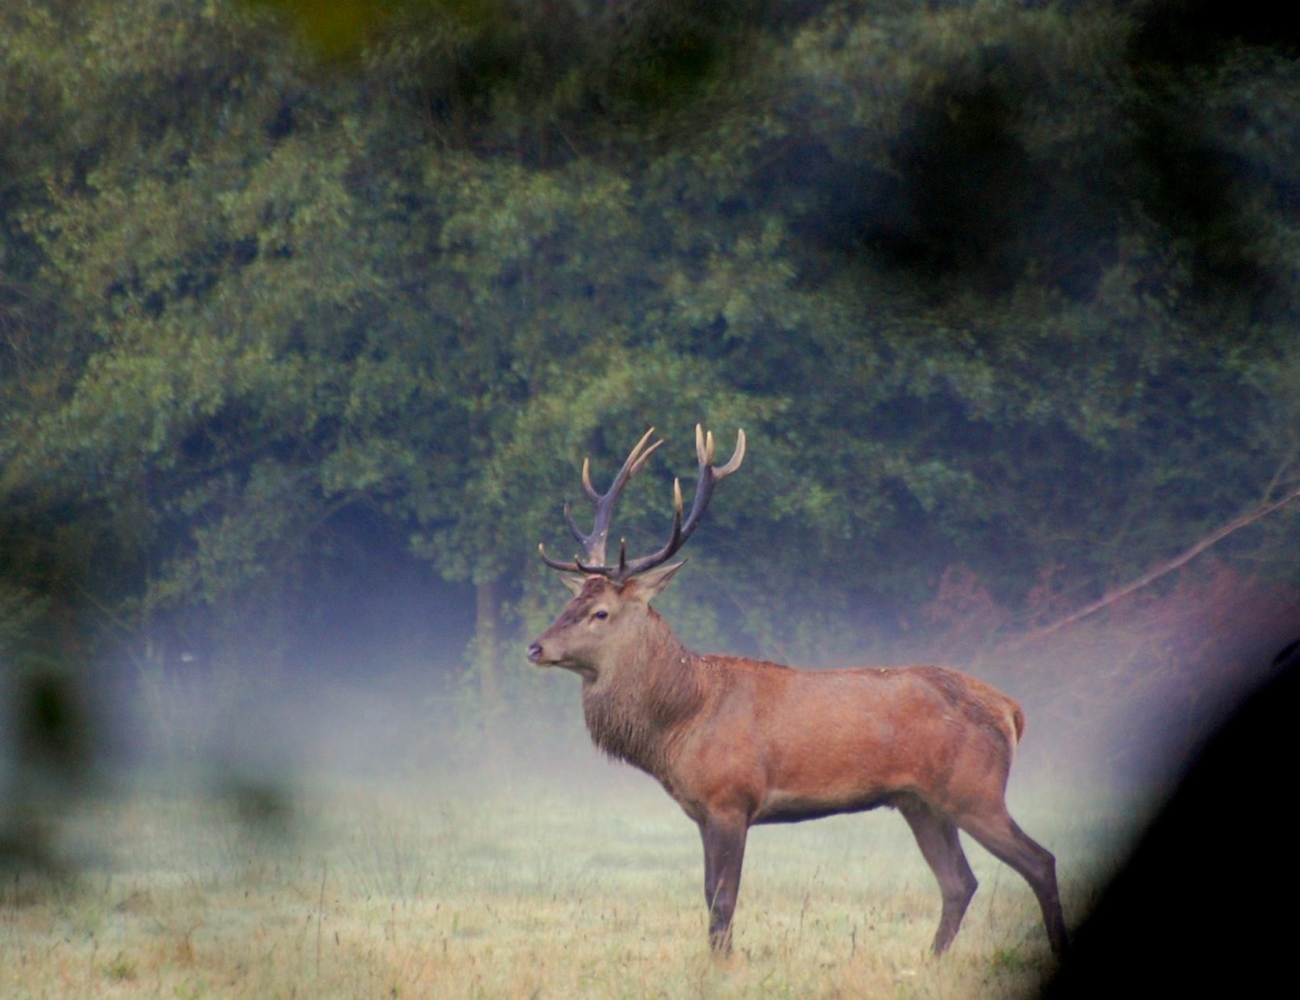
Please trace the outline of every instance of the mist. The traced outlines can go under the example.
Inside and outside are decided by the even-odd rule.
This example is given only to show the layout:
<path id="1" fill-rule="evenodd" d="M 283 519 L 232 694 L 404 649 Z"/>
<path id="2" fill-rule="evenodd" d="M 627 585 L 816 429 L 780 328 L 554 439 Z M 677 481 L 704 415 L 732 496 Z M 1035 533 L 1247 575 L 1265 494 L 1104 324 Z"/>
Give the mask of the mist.
<path id="1" fill-rule="evenodd" d="M 691 502 L 696 424 L 717 436 L 720 463 L 743 428 L 750 450 L 682 551 L 688 563 L 654 605 L 688 647 L 808 668 L 944 664 L 990 683 L 1022 704 L 1028 723 L 1011 772 L 1011 809 L 1055 854 L 1072 926 L 1233 706 L 1270 677 L 1277 653 L 1300 634 L 1300 284 L 1295 34 L 1253 5 L 1210 3 L 625 2 L 336 3 L 18 0 L 0 20 L 0 381 L 0 911 L 32 917 L 0 929 L 0 964 L 20 996 L 46 995 L 71 973 L 34 957 L 63 947 L 95 987 L 195 995 L 226 981 L 237 995 L 529 994 L 700 994 L 716 982 L 712 965 L 666 973 L 662 956 L 702 957 L 698 832 L 652 779 L 591 746 L 578 675 L 528 664 L 525 651 L 571 596 L 536 554 L 584 559 L 565 524 L 590 525 L 582 468 L 601 491 L 648 427 L 663 444 L 621 496 L 609 535 L 637 559 L 670 537 L 675 478 Z M 754 834 L 739 918 L 738 994 L 876 992 L 1025 995 L 1053 968 L 1028 890 L 1001 891 L 996 859 L 972 852 L 982 889 L 948 966 L 920 959 L 939 900 L 901 821 L 880 811 Z M 568 963 L 539 949 L 583 928 Z"/>

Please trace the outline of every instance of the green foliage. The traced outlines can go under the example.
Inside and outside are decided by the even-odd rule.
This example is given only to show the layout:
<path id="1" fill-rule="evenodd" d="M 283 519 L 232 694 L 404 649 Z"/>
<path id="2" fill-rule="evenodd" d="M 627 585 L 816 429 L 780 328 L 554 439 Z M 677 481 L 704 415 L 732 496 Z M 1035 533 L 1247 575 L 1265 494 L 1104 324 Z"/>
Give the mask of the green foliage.
<path id="1" fill-rule="evenodd" d="M 384 4 L 24 2 L 0 12 L 0 283 L 0 575 L 14 637 L 71 602 L 128 636 L 173 613 L 237 623 L 284 613 L 288 594 L 347 558 L 331 529 L 358 512 L 394 525 L 449 580 L 493 584 L 517 621 L 538 621 L 551 600 L 535 544 L 563 552 L 561 500 L 575 495 L 583 455 L 603 481 L 651 423 L 669 442 L 626 497 L 617 528 L 636 551 L 656 546 L 667 528 L 672 475 L 690 477 L 693 424 L 704 422 L 728 448 L 738 426 L 752 441 L 744 473 L 721 491 L 668 603 L 690 639 L 830 660 L 865 630 L 884 635 L 933 595 L 949 565 L 968 564 L 1011 606 L 1062 565 L 1079 593 L 1095 593 L 1187 544 L 1296 476 L 1300 349 L 1293 337 L 1298 223 L 1286 194 L 1299 180 L 1289 129 L 1296 63 L 1257 46 L 1231 45 L 1220 62 L 1179 72 L 1204 145 L 1236 164 L 1226 195 L 1256 278 L 1237 295 L 1203 277 L 1217 257 L 1166 215 L 1168 184 L 1131 135 L 1161 117 L 1166 88 L 1130 60 L 1131 14 L 1066 5 L 817 4 L 778 17 L 763 5 Z M 1294 513 L 1281 513 L 1230 553 L 1280 578 L 1295 576 Z"/>

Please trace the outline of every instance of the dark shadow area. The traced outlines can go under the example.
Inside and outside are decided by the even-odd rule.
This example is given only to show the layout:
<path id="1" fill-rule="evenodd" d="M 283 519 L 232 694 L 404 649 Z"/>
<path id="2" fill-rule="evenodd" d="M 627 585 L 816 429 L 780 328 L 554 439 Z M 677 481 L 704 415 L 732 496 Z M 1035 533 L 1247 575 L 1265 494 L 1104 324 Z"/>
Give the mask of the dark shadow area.
<path id="1" fill-rule="evenodd" d="M 677 118 L 706 97 L 710 84 L 735 75 L 755 29 L 783 30 L 811 16 L 825 6 L 824 0 L 763 0 L 670 2 L 663 0 L 590 6 L 564 1 L 483 4 L 449 21 L 440 7 L 404 20 L 402 30 L 425 36 L 429 51 L 416 69 L 420 98 L 442 143 L 486 153 L 498 148 L 502 124 L 512 136 L 511 151 L 530 167 L 560 167 L 578 156 L 599 155 L 609 142 L 624 155 L 631 154 L 662 125 L 689 131 L 690 124 Z M 629 126 L 638 134 L 621 134 Z"/>
<path id="2" fill-rule="evenodd" d="M 872 269 L 909 278 L 933 296 L 967 288 L 991 297 L 1007 292 L 1033 270 L 1035 279 L 1081 299 L 1091 295 L 1105 266 L 1113 259 L 1125 167 L 1112 148 L 1031 150 L 1023 135 L 1030 114 L 1025 99 L 1051 90 L 1032 52 L 1020 46 L 995 45 L 981 52 L 970 66 L 950 66 L 939 85 L 911 97 L 888 150 L 892 171 L 872 165 L 873 137 L 846 128 L 836 136 L 837 151 L 808 135 L 792 138 L 774 150 L 755 179 L 760 196 L 785 205 L 795 219 L 794 231 L 818 252 L 840 260 L 860 258 Z"/>
<path id="3" fill-rule="evenodd" d="M 904 128 L 897 151 L 905 174 L 899 192 L 888 200 L 900 206 L 897 226 L 884 226 L 868 239 L 885 262 L 932 279 L 950 275 L 966 276 L 988 291 L 1002 291 L 1017 277 L 1016 246 L 1021 221 L 1029 214 L 1031 204 L 1042 199 L 1043 180 L 1013 131 L 1013 109 L 1003 89 L 988 79 L 950 84 L 914 110 L 912 123 Z"/>
<path id="4" fill-rule="evenodd" d="M 1050 999 L 1099 996 L 1118 988 L 1126 995 L 1204 995 L 1221 989 L 1240 996 L 1270 993 L 1282 979 L 1291 932 L 1285 909 L 1300 887 L 1286 832 L 1294 754 L 1293 724 L 1300 701 L 1300 643 L 1297 639 L 1276 656 L 1271 678 L 1247 697 L 1204 746 L 1123 867 L 1104 891 L 1078 932 L 1064 964 L 1042 995 Z"/>
<path id="5" fill-rule="evenodd" d="M 70 674 L 49 664 L 27 668 L 12 681 L 4 699 L 6 719 L 0 720 L 0 868 L 31 869 L 52 874 L 61 873 L 66 864 L 59 847 L 59 830 L 64 817 L 92 788 L 99 747 L 97 737 L 98 723 L 83 689 Z"/>
<path id="6" fill-rule="evenodd" d="M 1132 38 L 1132 56 L 1143 62 L 1155 62 L 1181 68 L 1215 61 L 1221 58 L 1226 47 L 1236 42 L 1271 47 L 1288 54 L 1300 50 L 1300 28 L 1286 6 L 1264 0 L 1156 0 L 1147 4 L 1141 27 Z"/>
<path id="7" fill-rule="evenodd" d="M 1300 43 L 1300 33 L 1282 5 L 1253 2 L 1235 3 L 1218 0 L 1165 0 L 1149 5 L 1129 43 L 1126 55 L 1136 86 L 1127 108 L 1133 125 L 1129 171 L 1142 208 L 1175 240 L 1184 241 L 1193 248 L 1193 289 L 1203 299 L 1241 301 L 1259 307 L 1277 290 L 1277 268 L 1260 249 L 1261 234 L 1245 206 L 1264 178 L 1249 177 L 1249 167 L 1216 142 L 1205 108 L 1187 99 L 1193 80 L 1217 70 L 1238 47 L 1247 46 L 1292 56 Z M 1234 114 L 1249 117 L 1252 109 L 1239 107 Z"/>
<path id="8" fill-rule="evenodd" d="M 1028 279 L 1086 301 L 1115 260 L 1121 231 L 1144 230 L 1161 245 L 1187 250 L 1190 261 L 1187 298 L 1199 308 L 1244 306 L 1260 314 L 1278 310 L 1288 265 L 1272 251 L 1261 205 L 1289 214 L 1295 204 L 1294 183 L 1281 170 L 1265 168 L 1241 151 L 1240 135 L 1269 135 L 1275 128 L 1247 98 L 1228 109 L 1204 106 L 1205 82 L 1235 59 L 1239 73 L 1244 50 L 1267 62 L 1292 56 L 1300 38 L 1280 8 L 1273 5 L 1170 1 L 1132 7 L 1134 29 L 1118 54 L 1126 72 L 1114 77 L 1115 95 L 1099 90 L 1094 103 L 1099 122 L 1091 135 L 1031 140 L 1045 102 L 1068 105 L 1080 96 L 1077 81 L 1055 77 L 1031 37 L 990 46 L 942 70 L 939 82 L 912 95 L 888 151 L 889 169 L 880 168 L 873 138 L 843 128 L 833 139 L 797 131 L 771 150 L 755 180 L 756 199 L 784 205 L 813 251 L 838 260 L 864 258 L 870 268 L 901 275 L 935 298 L 963 289 L 994 297 Z"/>

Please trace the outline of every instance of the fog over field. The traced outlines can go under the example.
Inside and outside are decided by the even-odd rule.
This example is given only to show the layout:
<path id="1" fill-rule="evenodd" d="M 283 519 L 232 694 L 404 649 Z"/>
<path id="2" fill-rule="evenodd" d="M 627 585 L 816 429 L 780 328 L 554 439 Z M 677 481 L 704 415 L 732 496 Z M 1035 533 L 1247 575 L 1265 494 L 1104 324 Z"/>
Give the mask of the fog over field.
<path id="1" fill-rule="evenodd" d="M 1151 817 L 1239 699 L 1277 672 L 1300 624 L 1300 37 L 1271 6 L 1200 0 L 853 0 L 339 0 L 7 0 L 0 8 L 0 994 L 5 997 L 1032 996 L 1056 967 L 1038 903 L 1024 879 L 963 834 L 980 887 L 948 955 L 930 956 L 943 899 L 904 821 L 892 808 L 750 831 L 730 956 L 711 957 L 701 832 L 652 778 L 593 747 L 582 704 L 597 658 L 542 668 L 527 651 L 570 600 L 560 576 L 610 578 L 628 607 L 644 592 L 687 649 L 806 667 L 946 665 L 996 687 L 1024 707 L 1007 799 L 1017 823 L 1055 855 L 1066 922 L 1079 928 Z M 932 671 L 979 743 L 1015 717 L 1006 703 Z M 1283 788 L 1278 753 L 1221 772 Z M 799 733 L 850 730 L 824 701 Z M 602 500 L 648 429 L 653 454 Z M 617 722 L 605 742 L 657 755 Z M 792 815 L 825 802 L 781 789 Z M 672 527 L 680 484 L 686 541 Z"/>

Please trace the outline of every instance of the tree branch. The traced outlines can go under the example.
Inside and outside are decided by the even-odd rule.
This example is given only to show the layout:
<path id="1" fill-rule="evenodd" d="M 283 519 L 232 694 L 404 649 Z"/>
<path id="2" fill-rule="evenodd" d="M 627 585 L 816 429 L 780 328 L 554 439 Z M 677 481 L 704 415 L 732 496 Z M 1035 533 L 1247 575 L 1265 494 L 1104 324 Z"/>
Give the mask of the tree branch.
<path id="1" fill-rule="evenodd" d="M 1097 600 L 1046 626 L 1035 630 L 1002 647 L 1004 651 L 1020 649 L 1070 626 L 1135 592 L 1182 566 L 1226 537 L 1276 511 L 1300 497 L 1300 485 L 1296 485 L 1276 501 L 1264 501 L 1203 538 L 1178 555 L 1162 562 L 1134 580 L 1107 593 Z"/>

